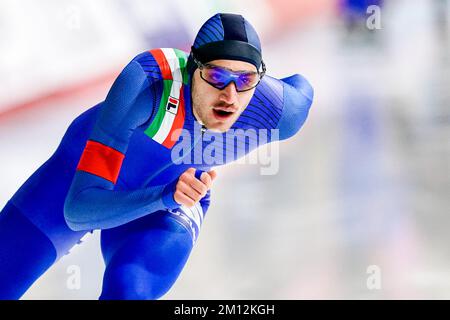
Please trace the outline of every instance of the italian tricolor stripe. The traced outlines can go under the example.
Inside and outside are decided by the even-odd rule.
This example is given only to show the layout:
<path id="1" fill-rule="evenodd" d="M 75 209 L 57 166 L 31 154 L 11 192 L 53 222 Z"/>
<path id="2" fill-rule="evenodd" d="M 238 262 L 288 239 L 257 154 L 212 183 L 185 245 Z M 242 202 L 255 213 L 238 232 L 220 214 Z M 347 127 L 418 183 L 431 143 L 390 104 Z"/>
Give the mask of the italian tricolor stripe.
<path id="1" fill-rule="evenodd" d="M 172 76 L 170 66 L 169 66 L 166 58 L 162 50 L 160 49 L 156 49 L 150 51 L 158 64 L 164 80 L 172 80 Z"/>
<path id="2" fill-rule="evenodd" d="M 150 51 L 158 64 L 163 78 L 163 92 L 157 114 L 151 124 L 144 132 L 154 140 L 170 149 L 178 140 L 181 130 L 184 124 L 185 114 L 184 100 L 183 93 L 184 87 L 183 83 L 186 83 L 187 77 L 185 73 L 186 57 L 182 51 L 175 49 L 164 48 Z"/>

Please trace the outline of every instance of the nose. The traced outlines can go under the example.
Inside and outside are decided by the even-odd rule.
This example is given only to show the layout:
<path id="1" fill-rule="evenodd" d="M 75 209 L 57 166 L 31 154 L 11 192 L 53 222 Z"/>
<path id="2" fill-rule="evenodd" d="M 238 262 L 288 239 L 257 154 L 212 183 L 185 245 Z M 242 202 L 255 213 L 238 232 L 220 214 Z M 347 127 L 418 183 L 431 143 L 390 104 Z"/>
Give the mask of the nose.
<path id="1" fill-rule="evenodd" d="M 220 100 L 228 104 L 234 104 L 237 100 L 237 90 L 234 82 L 230 82 L 226 87 L 221 90 L 220 95 Z"/>

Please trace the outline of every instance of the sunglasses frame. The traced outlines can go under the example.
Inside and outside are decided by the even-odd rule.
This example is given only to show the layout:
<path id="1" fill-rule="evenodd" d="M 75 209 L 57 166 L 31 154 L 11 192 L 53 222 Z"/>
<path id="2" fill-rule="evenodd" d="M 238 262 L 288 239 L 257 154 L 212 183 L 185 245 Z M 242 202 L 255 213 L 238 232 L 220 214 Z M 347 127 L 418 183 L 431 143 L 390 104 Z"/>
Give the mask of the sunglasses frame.
<path id="1" fill-rule="evenodd" d="M 200 71 L 200 75 L 203 80 L 210 85 L 219 90 L 223 90 L 225 88 L 232 82 L 234 82 L 236 87 L 236 91 L 239 92 L 245 92 L 253 89 L 257 87 L 261 80 L 264 76 L 266 72 L 266 67 L 264 61 L 261 60 L 261 64 L 262 70 L 257 70 L 257 75 L 258 73 L 259 78 L 258 82 L 253 86 L 250 88 L 243 90 L 238 90 L 235 80 L 231 80 L 221 88 L 211 83 L 203 77 L 203 69 L 206 67 L 210 66 L 223 69 L 233 73 L 236 77 L 236 72 L 228 68 L 208 63 L 204 64 L 199 61 L 194 57 L 193 58 L 194 62 L 196 63 Z"/>

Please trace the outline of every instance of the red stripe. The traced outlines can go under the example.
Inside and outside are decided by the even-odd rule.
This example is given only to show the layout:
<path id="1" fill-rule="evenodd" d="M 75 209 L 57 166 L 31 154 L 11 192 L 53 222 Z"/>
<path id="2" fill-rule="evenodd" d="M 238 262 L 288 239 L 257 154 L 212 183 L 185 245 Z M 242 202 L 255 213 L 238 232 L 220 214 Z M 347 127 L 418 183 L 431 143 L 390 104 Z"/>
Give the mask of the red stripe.
<path id="1" fill-rule="evenodd" d="M 115 184 L 117 180 L 122 164 L 124 158 L 124 154 L 110 147 L 95 141 L 88 140 L 85 148 L 78 164 L 77 170 L 85 171 L 103 178 L 110 181 Z"/>
<path id="2" fill-rule="evenodd" d="M 152 49 L 154 50 L 150 50 L 150 52 L 153 56 L 158 64 L 163 78 L 165 80 L 173 80 L 171 71 L 170 66 L 162 50 L 160 49 Z"/>
<path id="3" fill-rule="evenodd" d="M 182 129 L 184 125 L 185 115 L 185 107 L 183 91 L 184 91 L 184 85 L 182 85 L 180 91 L 180 97 L 179 102 L 178 111 L 176 115 L 170 131 L 168 135 L 162 144 L 163 145 L 168 148 L 171 149 L 178 140 L 181 134 L 181 127 Z"/>

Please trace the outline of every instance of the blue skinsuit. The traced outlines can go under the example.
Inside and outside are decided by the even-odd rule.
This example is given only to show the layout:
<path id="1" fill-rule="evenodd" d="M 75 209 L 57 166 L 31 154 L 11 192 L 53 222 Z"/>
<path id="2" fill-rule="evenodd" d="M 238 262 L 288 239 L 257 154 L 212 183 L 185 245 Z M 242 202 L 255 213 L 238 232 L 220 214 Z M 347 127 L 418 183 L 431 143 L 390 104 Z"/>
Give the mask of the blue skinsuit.
<path id="1" fill-rule="evenodd" d="M 190 167 L 197 168 L 196 175 L 238 158 L 265 142 L 245 140 L 247 148 L 234 150 L 220 142 L 219 136 L 226 140 L 225 133 L 204 132 L 192 113 L 190 89 L 190 80 L 184 87 L 185 114 L 183 128 L 193 138 L 187 143 L 181 137 L 170 150 L 144 133 L 156 116 L 163 90 L 162 70 L 149 50 L 135 57 L 118 76 L 105 100 L 81 114 L 70 125 L 56 151 L 20 188 L 7 203 L 0 215 L 0 299 L 18 299 L 46 270 L 63 256 L 89 231 L 101 229 L 101 247 L 106 266 L 100 299 L 157 299 L 166 293 L 174 283 L 188 259 L 210 201 L 210 192 L 193 208 L 180 207 L 173 199 L 174 187 L 180 175 Z M 294 135 L 305 122 L 313 97 L 313 90 L 307 81 L 298 74 L 281 80 L 265 76 L 259 84 L 249 105 L 231 129 L 268 129 L 268 142 L 286 139 Z M 101 143 L 125 155 L 116 183 L 76 168 L 88 140 Z M 189 146 L 188 153 L 179 154 L 178 160 L 194 159 L 195 154 L 212 147 L 219 153 L 233 155 L 221 163 L 212 163 L 204 160 L 191 163 L 174 163 L 172 152 L 179 142 Z M 279 129 L 279 135 L 273 139 L 270 129 Z M 206 134 L 211 138 L 204 142 Z"/>

